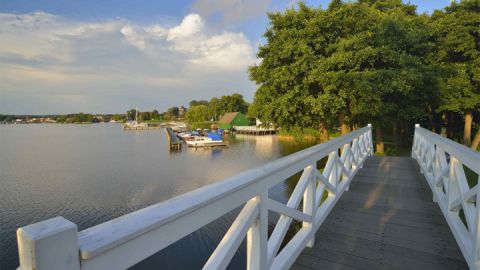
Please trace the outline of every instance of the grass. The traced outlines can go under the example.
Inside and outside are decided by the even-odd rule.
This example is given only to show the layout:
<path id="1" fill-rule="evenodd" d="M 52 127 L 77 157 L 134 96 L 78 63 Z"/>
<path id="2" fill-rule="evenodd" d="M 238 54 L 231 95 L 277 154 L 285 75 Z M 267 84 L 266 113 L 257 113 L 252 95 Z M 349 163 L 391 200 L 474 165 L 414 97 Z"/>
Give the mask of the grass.
<path id="1" fill-rule="evenodd" d="M 284 139 L 289 139 L 298 142 L 316 141 L 320 140 L 320 133 L 318 129 L 312 128 L 303 128 L 295 127 L 297 128 L 288 129 L 290 130 L 283 129 L 278 132 L 278 135 Z M 329 130 L 329 138 L 332 139 L 336 138 L 341 136 L 341 132 L 337 130 Z"/>
<path id="2" fill-rule="evenodd" d="M 312 141 L 316 141 L 320 136 L 320 134 L 318 130 L 311 128 L 303 128 L 305 129 L 297 128 L 293 128 L 289 130 L 283 129 L 281 129 L 278 134 L 279 136 L 284 138 L 285 139 L 292 139 L 297 142 Z"/>

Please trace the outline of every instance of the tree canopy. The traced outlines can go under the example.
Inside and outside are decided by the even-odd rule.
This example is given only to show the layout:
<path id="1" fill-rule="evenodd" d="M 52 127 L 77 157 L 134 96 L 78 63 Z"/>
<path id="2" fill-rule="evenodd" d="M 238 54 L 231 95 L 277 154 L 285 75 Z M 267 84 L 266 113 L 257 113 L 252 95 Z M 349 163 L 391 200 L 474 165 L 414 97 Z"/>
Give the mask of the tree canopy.
<path id="1" fill-rule="evenodd" d="M 187 121 L 192 122 L 199 122 L 208 120 L 212 120 L 217 121 L 224 113 L 231 112 L 238 112 L 247 113 L 249 105 L 241 94 L 235 93 L 234 94 L 221 96 L 220 98 L 214 97 L 208 102 L 204 100 L 196 101 L 198 100 L 193 100 L 189 103 L 190 107 L 187 112 Z M 202 110 L 202 117 L 192 116 L 195 115 L 199 115 L 199 111 Z M 193 109 L 196 111 L 190 114 L 190 119 L 188 112 Z M 204 107 L 200 109 L 199 106 L 206 106 L 207 110 L 204 112 Z"/>
<path id="2" fill-rule="evenodd" d="M 452 4 L 443 11 L 436 11 L 432 16 L 417 13 L 414 5 L 404 3 L 400 0 L 361 0 L 354 2 L 333 0 L 327 9 L 313 8 L 301 2 L 297 8 L 269 14 L 270 25 L 264 35 L 266 43 L 260 46 L 257 55 L 263 61 L 249 69 L 250 78 L 259 85 L 248 113 L 266 122 L 270 122 L 285 128 L 301 127 L 299 128 L 315 127 L 325 131 L 327 127 L 339 124 L 347 128 L 373 122 L 379 128 L 413 127 L 413 123 L 432 118 L 432 113 L 445 110 L 459 112 L 466 110 L 478 110 L 480 102 L 479 81 L 480 15 L 479 0 L 468 0 Z"/>
<path id="3" fill-rule="evenodd" d="M 186 113 L 186 118 L 188 122 L 193 123 L 198 122 L 202 122 L 208 120 L 208 107 L 205 105 L 195 105 L 197 106 L 190 107 L 188 111 Z"/>

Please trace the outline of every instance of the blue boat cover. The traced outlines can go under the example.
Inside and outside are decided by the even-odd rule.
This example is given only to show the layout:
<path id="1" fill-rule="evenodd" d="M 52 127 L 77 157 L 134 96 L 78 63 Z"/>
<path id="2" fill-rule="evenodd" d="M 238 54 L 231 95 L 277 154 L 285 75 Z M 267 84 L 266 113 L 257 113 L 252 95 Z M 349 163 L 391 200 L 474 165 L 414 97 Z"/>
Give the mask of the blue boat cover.
<path id="1" fill-rule="evenodd" d="M 215 141 L 219 141 L 222 140 L 222 136 L 219 134 L 215 132 L 210 132 L 209 134 L 208 132 L 208 137 L 213 140 Z"/>

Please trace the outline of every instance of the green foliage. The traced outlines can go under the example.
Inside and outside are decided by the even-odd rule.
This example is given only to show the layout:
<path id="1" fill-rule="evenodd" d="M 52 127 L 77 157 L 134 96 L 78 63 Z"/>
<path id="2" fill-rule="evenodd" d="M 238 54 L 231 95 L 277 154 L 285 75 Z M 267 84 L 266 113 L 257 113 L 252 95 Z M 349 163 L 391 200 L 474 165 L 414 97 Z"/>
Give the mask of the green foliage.
<path id="1" fill-rule="evenodd" d="M 161 120 L 161 117 L 158 111 L 157 110 L 153 110 L 150 114 L 151 115 L 151 119 L 154 120 Z"/>
<path id="2" fill-rule="evenodd" d="M 432 16 L 416 14 L 416 6 L 397 0 L 361 0 L 356 2 L 335 0 L 325 10 L 309 7 L 301 2 L 296 9 L 287 9 L 284 13 L 269 13 L 270 25 L 264 35 L 267 42 L 259 48 L 257 56 L 262 59 L 261 64 L 249 68 L 250 78 L 259 85 L 249 110 L 250 115 L 289 130 L 296 128 L 318 128 L 321 123 L 336 125 L 339 118 L 351 125 L 362 125 L 373 123 L 378 126 L 391 127 L 392 123 L 401 124 L 405 128 L 420 120 L 429 118 L 436 108 L 448 106 L 478 109 L 480 102 L 479 80 L 480 16 L 479 0 L 463 1 L 459 4 L 454 3 L 444 11 L 438 11 Z M 453 56 L 455 61 L 448 63 Z"/>
<path id="3" fill-rule="evenodd" d="M 222 110 L 219 98 L 213 97 L 208 104 L 208 114 L 211 118 L 215 120 L 215 121 L 219 119 L 219 118 L 222 114 Z"/>
<path id="4" fill-rule="evenodd" d="M 192 100 L 191 102 L 190 100 L 189 106 L 191 107 L 200 105 L 204 105 L 208 106 L 209 102 L 206 100 Z"/>
<path id="5" fill-rule="evenodd" d="M 208 120 L 208 107 L 205 105 L 195 105 L 197 106 L 190 107 L 188 111 L 186 113 L 186 118 L 189 123 L 202 122 Z"/>
<path id="6" fill-rule="evenodd" d="M 246 113 L 248 109 L 248 105 L 241 94 L 233 93 L 235 94 L 230 95 L 222 96 L 219 101 L 219 105 L 220 109 L 219 110 L 220 114 L 223 114 L 227 112 L 240 112 L 245 114 Z"/>
<path id="7" fill-rule="evenodd" d="M 137 110 L 135 109 L 131 109 L 126 112 L 126 116 L 127 120 L 131 120 L 129 121 L 135 120 L 136 116 L 136 114 Z"/>
<path id="8" fill-rule="evenodd" d="M 78 113 L 79 114 L 75 114 L 63 115 L 59 117 L 58 117 L 56 121 L 59 123 L 92 123 L 94 118 L 92 114 Z"/>
<path id="9" fill-rule="evenodd" d="M 296 142 L 303 142 L 307 140 L 315 140 L 319 138 L 320 137 L 320 133 L 317 129 L 307 128 L 292 127 L 291 129 L 284 129 L 280 130 L 278 134 L 282 136 L 284 136 L 293 137 Z"/>
<path id="10" fill-rule="evenodd" d="M 201 122 L 189 123 L 189 125 L 191 129 L 195 129 L 199 128 L 203 130 L 204 129 L 211 129 L 211 126 L 214 125 L 218 124 L 218 122 L 212 121 L 204 121 L 206 122 Z"/>
<path id="11" fill-rule="evenodd" d="M 244 99 L 242 95 L 237 93 L 230 95 L 225 95 L 219 98 L 213 97 L 209 102 L 205 100 L 193 100 L 190 102 L 190 106 L 189 110 L 200 105 L 207 107 L 207 114 L 203 120 L 200 121 L 213 119 L 214 120 L 218 120 L 224 113 L 229 112 L 239 112 L 246 113 L 248 110 L 248 103 Z M 188 118 L 187 116 L 187 121 L 192 122 Z M 195 114 L 199 114 L 196 111 Z M 188 116 L 188 110 L 187 113 Z"/>
<path id="12" fill-rule="evenodd" d="M 172 107 L 167 110 L 168 115 L 169 113 L 171 117 L 175 117 L 175 118 L 179 116 L 179 108 L 177 107 Z"/>
<path id="13" fill-rule="evenodd" d="M 112 115 L 111 119 L 112 119 L 118 122 L 122 122 L 126 120 L 126 115 L 119 114 L 115 114 L 113 115 Z"/>
<path id="14" fill-rule="evenodd" d="M 436 11 L 432 16 L 432 27 L 434 30 L 434 38 L 436 39 L 437 49 L 431 57 L 431 61 L 437 63 L 449 71 L 443 78 L 441 93 L 441 104 L 437 110 L 440 111 L 451 111 L 461 113 L 471 110 L 480 110 L 480 1 L 476 0 L 458 2 L 454 2 L 443 11 Z"/>

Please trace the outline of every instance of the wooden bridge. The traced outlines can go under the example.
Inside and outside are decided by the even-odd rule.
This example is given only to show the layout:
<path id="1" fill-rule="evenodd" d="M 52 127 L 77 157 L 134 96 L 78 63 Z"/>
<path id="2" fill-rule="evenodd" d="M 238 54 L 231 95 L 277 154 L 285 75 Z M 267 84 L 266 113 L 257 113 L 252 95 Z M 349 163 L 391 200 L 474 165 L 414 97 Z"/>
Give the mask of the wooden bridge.
<path id="1" fill-rule="evenodd" d="M 414 159 L 405 157 L 371 157 L 365 162 L 364 166 L 351 183 L 349 192 L 345 193 L 331 212 L 329 216 L 316 233 L 317 243 L 312 249 L 305 249 L 294 265 L 293 269 L 430 269 L 434 270 L 469 269 L 444 218 L 438 205 L 432 201 L 432 193 L 419 168 Z"/>
<path id="2" fill-rule="evenodd" d="M 20 259 L 19 270 L 124 269 L 132 266 L 234 209 L 241 209 L 236 219 L 202 269 L 225 269 L 245 238 L 247 241 L 247 269 L 480 269 L 480 209 L 476 203 L 479 191 L 480 154 L 416 126 L 411 158 L 391 157 L 373 157 L 371 126 L 367 126 L 344 136 L 282 158 L 222 181 L 79 232 L 75 224 L 61 217 L 22 227 L 17 231 Z M 268 190 L 298 172 L 303 172 L 288 201 L 285 205 L 268 197 Z M 268 211 L 279 213 L 280 218 L 274 222 L 275 228 L 269 233 Z M 286 236 L 293 220 L 301 221 L 301 226 L 291 238 Z M 326 165 L 319 168 L 320 160 L 327 159 Z"/>

